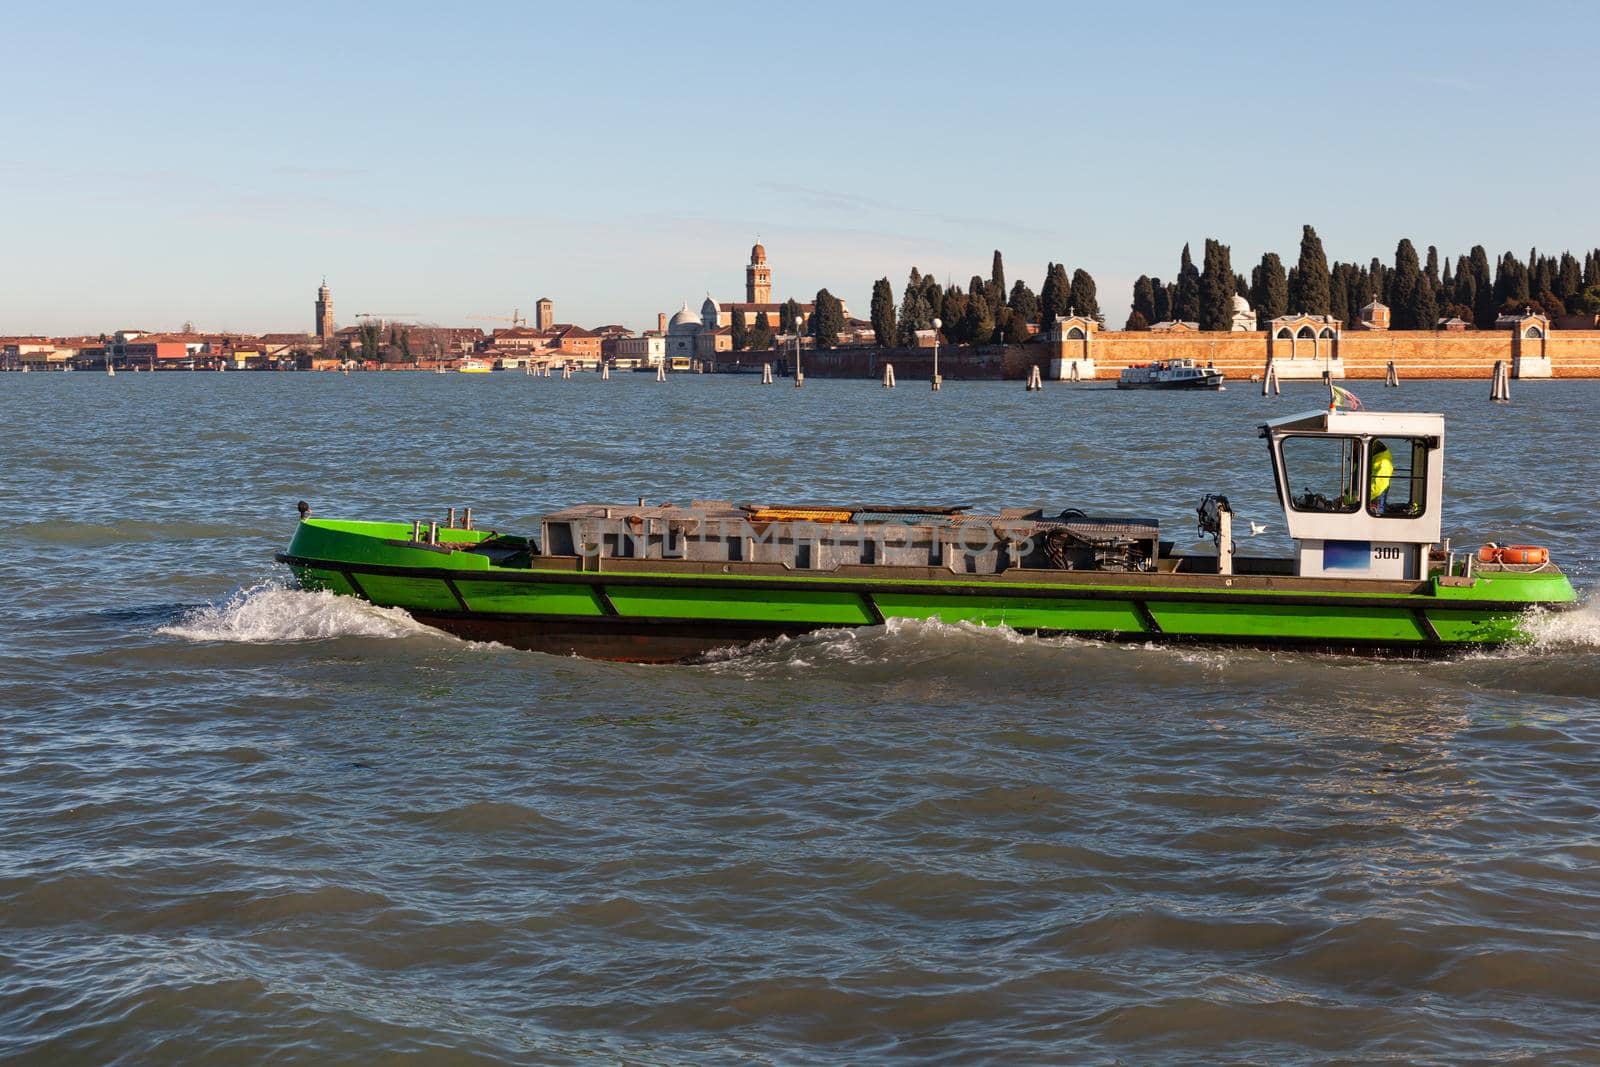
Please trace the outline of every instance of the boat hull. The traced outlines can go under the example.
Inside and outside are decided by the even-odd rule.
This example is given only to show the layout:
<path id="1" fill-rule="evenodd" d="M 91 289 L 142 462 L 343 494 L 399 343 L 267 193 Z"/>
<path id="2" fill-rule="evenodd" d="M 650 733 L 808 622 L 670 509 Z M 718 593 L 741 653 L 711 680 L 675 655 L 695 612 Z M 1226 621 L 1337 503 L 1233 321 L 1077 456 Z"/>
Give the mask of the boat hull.
<path id="1" fill-rule="evenodd" d="M 382 607 L 400 607 L 424 623 L 461 637 L 545 652 L 641 662 L 674 662 L 751 642 L 827 629 L 882 625 L 892 618 L 1004 627 L 1026 633 L 1140 641 L 1248 645 L 1423 656 L 1526 640 L 1524 617 L 1531 608 L 1560 610 L 1576 604 L 1570 584 L 1562 574 L 1503 574 L 1467 582 L 1378 583 L 1371 593 L 1349 580 L 1082 572 L 894 577 L 881 573 L 812 576 L 789 573 L 729 573 L 685 564 L 674 569 L 658 561 L 605 561 L 606 571 L 588 570 L 576 559 L 523 568 L 496 567 L 476 553 L 425 551 L 375 539 L 298 535 L 290 552 L 277 558 L 291 567 L 302 586 L 360 597 Z"/>

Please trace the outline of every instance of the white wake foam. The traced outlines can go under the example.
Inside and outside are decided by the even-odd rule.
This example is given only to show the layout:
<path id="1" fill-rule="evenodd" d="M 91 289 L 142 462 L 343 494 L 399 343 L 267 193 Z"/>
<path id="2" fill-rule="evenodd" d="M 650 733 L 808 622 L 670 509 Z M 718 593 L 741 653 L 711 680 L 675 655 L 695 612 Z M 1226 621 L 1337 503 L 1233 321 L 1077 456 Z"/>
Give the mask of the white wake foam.
<path id="1" fill-rule="evenodd" d="M 1533 639 L 1533 647 L 1541 651 L 1552 651 L 1600 647 L 1600 600 L 1592 597 L 1574 610 L 1562 612 L 1538 611 L 1530 614 L 1523 626 Z"/>
<path id="2" fill-rule="evenodd" d="M 157 628 L 157 633 L 197 642 L 269 643 L 324 640 L 345 637 L 399 638 L 424 633 L 441 636 L 441 632 L 420 624 L 402 610 L 376 607 L 355 597 L 342 596 L 326 591 L 310 591 L 288 588 L 278 582 L 268 581 L 240 590 L 223 602 L 194 609 L 177 622 Z"/>

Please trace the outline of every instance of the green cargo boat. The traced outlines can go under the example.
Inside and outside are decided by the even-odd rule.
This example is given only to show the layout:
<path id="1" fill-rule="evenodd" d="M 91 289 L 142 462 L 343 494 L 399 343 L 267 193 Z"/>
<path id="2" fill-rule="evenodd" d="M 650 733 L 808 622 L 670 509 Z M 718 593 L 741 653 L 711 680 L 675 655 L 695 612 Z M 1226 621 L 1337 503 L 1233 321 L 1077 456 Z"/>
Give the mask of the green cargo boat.
<path id="1" fill-rule="evenodd" d="M 1326 410 L 1275 419 L 1262 427 L 1295 554 L 1279 559 L 1237 554 L 1227 498 L 1209 494 L 1199 508 L 1199 529 L 1214 542 L 1215 552 L 1175 553 L 1153 520 L 1023 508 L 980 515 L 965 507 L 900 505 L 779 506 L 696 500 L 689 505 L 583 505 L 548 514 L 529 536 L 475 528 L 469 510 L 461 523 L 375 522 L 314 518 L 305 511 L 287 553 L 280 555 L 303 587 L 360 597 L 459 636 L 546 652 L 641 662 L 679 662 L 730 646 L 821 629 L 878 625 L 895 618 L 1009 627 L 1028 633 L 1425 655 L 1526 640 L 1527 613 L 1576 607 L 1572 584 L 1540 549 L 1523 546 L 1456 552 L 1440 538 L 1445 424 L 1439 415 Z"/>

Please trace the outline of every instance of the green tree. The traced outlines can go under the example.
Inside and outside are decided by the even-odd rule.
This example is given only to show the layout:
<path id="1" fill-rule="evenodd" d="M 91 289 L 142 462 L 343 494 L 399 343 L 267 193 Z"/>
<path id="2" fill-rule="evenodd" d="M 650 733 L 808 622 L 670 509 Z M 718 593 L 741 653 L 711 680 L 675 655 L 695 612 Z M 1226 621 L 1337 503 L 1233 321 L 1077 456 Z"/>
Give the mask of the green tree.
<path id="1" fill-rule="evenodd" d="M 1152 279 L 1152 293 L 1154 300 L 1154 314 L 1151 320 L 1152 324 L 1172 320 L 1175 289 L 1172 283 L 1162 283 L 1158 276 Z"/>
<path id="2" fill-rule="evenodd" d="M 1231 265 L 1230 248 L 1209 237 L 1204 243 L 1203 269 L 1198 285 L 1199 309 L 1198 320 L 1200 330 L 1215 332 L 1231 331 L 1235 280 Z"/>
<path id="3" fill-rule="evenodd" d="M 1414 298 L 1412 316 L 1416 324 L 1413 329 L 1432 331 L 1436 330 L 1440 313 L 1433 283 L 1429 279 L 1425 271 L 1420 277 L 1417 294 Z"/>
<path id="4" fill-rule="evenodd" d="M 1416 250 L 1409 239 L 1402 239 L 1397 246 L 1395 255 L 1394 278 L 1391 292 L 1393 323 L 1394 328 L 1400 330 L 1414 330 L 1424 328 L 1418 324 L 1416 316 L 1418 291 L 1421 281 L 1421 270 Z"/>
<path id="5" fill-rule="evenodd" d="M 891 283 L 885 276 L 874 283 L 871 304 L 871 318 L 876 344 L 885 347 L 893 346 L 896 340 L 896 323 L 895 306 Z"/>
<path id="6" fill-rule="evenodd" d="M 1349 277 L 1355 269 L 1354 265 L 1335 261 L 1332 268 L 1330 283 L 1330 314 L 1347 327 L 1352 325 L 1357 314 L 1351 310 L 1349 302 Z"/>
<path id="7" fill-rule="evenodd" d="M 1025 343 L 1030 339 L 1031 335 L 1028 328 L 1029 320 L 1020 313 L 1009 307 L 1003 307 L 999 313 L 998 325 L 1004 342 L 1010 344 L 1020 344 Z"/>
<path id="8" fill-rule="evenodd" d="M 760 311 L 757 316 L 754 326 L 750 330 L 748 338 L 748 349 L 752 351 L 765 351 L 773 348 L 774 338 L 774 333 L 766 311 Z"/>
<path id="9" fill-rule="evenodd" d="M 1577 260 L 1570 252 L 1563 252 L 1556 275 L 1555 294 L 1565 303 L 1583 290 L 1581 269 Z"/>
<path id="10" fill-rule="evenodd" d="M 1176 297 L 1172 311 L 1173 317 L 1180 321 L 1197 321 L 1200 313 L 1199 282 L 1200 278 L 1199 273 L 1193 262 L 1189 244 L 1185 243 L 1180 258 L 1180 269 L 1177 282 Z"/>
<path id="11" fill-rule="evenodd" d="M 1271 320 L 1288 314 L 1288 290 L 1286 273 L 1278 253 L 1268 252 L 1263 255 L 1256 273 L 1255 286 L 1252 290 L 1252 303 L 1257 315 L 1259 325 L 1264 329 Z"/>
<path id="12" fill-rule="evenodd" d="M 1039 315 L 1039 299 L 1023 279 L 1018 279 L 1014 284 L 1011 291 L 1008 304 L 1011 310 L 1021 317 L 1026 322 L 1036 322 Z"/>
<path id="13" fill-rule="evenodd" d="M 992 342 L 995 331 L 995 321 L 986 294 L 968 296 L 961 320 L 961 333 L 964 340 L 971 344 L 987 344 Z"/>
<path id="14" fill-rule="evenodd" d="M 731 340 L 733 348 L 740 351 L 747 349 L 749 344 L 750 333 L 743 309 L 736 306 L 732 313 L 731 326 Z"/>
<path id="15" fill-rule="evenodd" d="M 1086 270 L 1079 268 L 1073 273 L 1069 289 L 1069 311 L 1098 320 L 1102 318 L 1097 299 L 1096 285 L 1094 279 Z"/>
<path id="16" fill-rule="evenodd" d="M 1124 331 L 1135 332 L 1147 332 L 1149 328 L 1149 321 L 1144 313 L 1135 308 L 1129 316 L 1124 326 Z"/>
<path id="17" fill-rule="evenodd" d="M 928 304 L 932 317 L 945 317 L 943 305 L 943 290 L 932 275 L 925 275 L 922 281 L 924 296 Z"/>
<path id="18" fill-rule="evenodd" d="M 1053 325 L 1057 317 L 1066 315 L 1070 306 L 1071 287 L 1064 265 L 1051 262 L 1047 267 L 1046 276 L 1039 297 L 1041 330 L 1048 331 Z"/>
<path id="19" fill-rule="evenodd" d="M 802 306 L 792 297 L 785 301 L 780 314 L 780 319 L 776 326 L 776 331 L 781 334 L 795 332 L 796 328 L 795 323 L 797 319 L 801 320 L 799 330 L 803 333 L 806 329 L 806 318 Z"/>
<path id="20" fill-rule="evenodd" d="M 900 345 L 915 346 L 917 332 L 931 327 L 931 321 L 934 316 L 925 295 L 926 291 L 920 275 L 913 269 L 912 278 L 906 286 L 898 317 L 898 334 Z"/>
<path id="21" fill-rule="evenodd" d="M 968 296 L 960 287 L 952 286 L 944 291 L 941 304 L 942 333 L 953 343 L 969 342 L 973 340 L 963 332 L 965 315 L 969 300 Z"/>
<path id="22" fill-rule="evenodd" d="M 814 339 L 818 348 L 837 348 L 840 332 L 844 326 L 843 304 L 824 287 L 816 294 L 810 332 Z"/>
<path id="23" fill-rule="evenodd" d="M 1147 275 L 1142 275 L 1134 282 L 1131 306 L 1133 312 L 1139 314 L 1146 324 L 1147 329 L 1149 322 L 1154 321 L 1155 308 L 1154 285 L 1151 278 Z"/>
<path id="24" fill-rule="evenodd" d="M 1498 302 L 1494 295 L 1492 275 L 1486 251 L 1482 245 L 1476 245 L 1471 249 L 1469 261 L 1475 290 L 1474 311 L 1474 323 L 1481 329 L 1493 328 L 1495 319 L 1498 313 Z"/>
<path id="25" fill-rule="evenodd" d="M 1427 250 L 1426 260 L 1423 269 L 1423 273 L 1428 279 L 1435 292 L 1439 290 L 1441 283 L 1438 253 L 1436 246 L 1430 245 Z"/>
<path id="26" fill-rule="evenodd" d="M 990 296 L 992 308 L 997 314 L 1007 296 L 1006 280 L 1001 251 L 996 249 L 993 254 L 991 273 L 988 290 Z"/>
<path id="27" fill-rule="evenodd" d="M 358 332 L 361 350 L 361 356 L 364 361 L 377 361 L 380 357 L 382 342 L 382 323 L 375 319 L 369 319 L 360 325 Z"/>
<path id="28" fill-rule="evenodd" d="M 1330 313 L 1330 275 L 1327 259 L 1320 239 L 1312 226 L 1304 224 L 1299 258 L 1296 269 L 1296 287 L 1291 290 L 1290 301 L 1294 309 L 1307 314 L 1325 315 Z"/>

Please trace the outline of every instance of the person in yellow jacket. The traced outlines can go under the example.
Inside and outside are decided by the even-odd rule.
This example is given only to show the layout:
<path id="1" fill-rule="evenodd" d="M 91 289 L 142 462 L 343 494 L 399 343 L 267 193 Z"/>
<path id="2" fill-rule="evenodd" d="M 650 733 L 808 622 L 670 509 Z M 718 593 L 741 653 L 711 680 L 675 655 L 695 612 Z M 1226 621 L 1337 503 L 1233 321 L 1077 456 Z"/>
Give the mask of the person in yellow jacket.
<path id="1" fill-rule="evenodd" d="M 1369 463 L 1369 499 L 1371 508 L 1380 514 L 1387 506 L 1386 496 L 1390 486 L 1394 470 L 1393 456 L 1383 441 L 1375 440 L 1371 443 Z"/>

